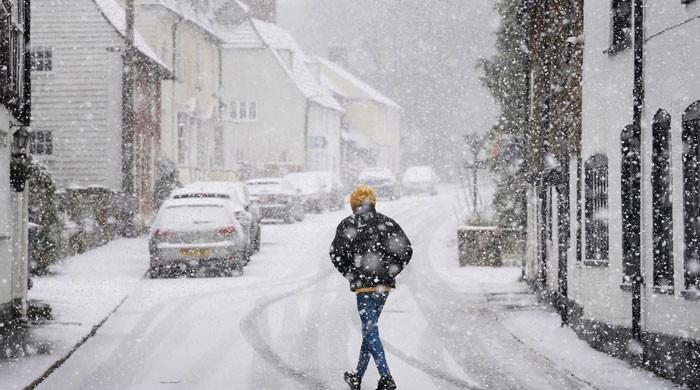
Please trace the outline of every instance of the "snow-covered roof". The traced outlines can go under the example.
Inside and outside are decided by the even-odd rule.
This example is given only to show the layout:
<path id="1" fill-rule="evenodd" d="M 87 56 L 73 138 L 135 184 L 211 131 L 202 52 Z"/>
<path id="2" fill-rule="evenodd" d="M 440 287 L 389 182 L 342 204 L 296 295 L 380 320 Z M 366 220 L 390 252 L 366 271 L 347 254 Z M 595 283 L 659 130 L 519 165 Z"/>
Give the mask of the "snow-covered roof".
<path id="1" fill-rule="evenodd" d="M 125 12 L 123 8 L 113 0 L 94 0 L 95 3 L 100 11 L 119 34 L 123 37 L 125 37 L 126 31 L 126 21 Z M 144 38 L 136 30 L 134 33 L 134 43 L 136 50 L 160 67 L 164 69 L 169 77 L 172 77 L 172 70 L 151 48 L 146 42 Z"/>
<path id="2" fill-rule="evenodd" d="M 210 11 L 202 12 L 196 9 L 191 1 L 165 0 L 150 0 L 150 4 L 155 5 L 159 5 L 180 17 L 185 21 L 207 33 L 212 38 L 220 40 L 217 33 L 216 23 L 214 22 L 214 18 Z"/>
<path id="3" fill-rule="evenodd" d="M 230 49 L 242 49 L 269 48 L 292 81 L 306 98 L 320 105 L 339 111 L 345 110 L 333 96 L 332 92 L 317 80 L 307 65 L 310 60 L 290 33 L 286 30 L 274 24 L 265 22 L 248 16 L 243 22 L 233 29 L 223 28 L 218 34 L 224 41 L 224 47 Z M 291 63 L 283 57 L 291 53 Z"/>
<path id="4" fill-rule="evenodd" d="M 325 68 L 327 70 L 335 74 L 350 83 L 362 92 L 368 98 L 378 103 L 400 110 L 401 108 L 398 104 L 368 84 L 349 72 L 339 65 L 324 58 L 319 56 L 315 57 Z"/>

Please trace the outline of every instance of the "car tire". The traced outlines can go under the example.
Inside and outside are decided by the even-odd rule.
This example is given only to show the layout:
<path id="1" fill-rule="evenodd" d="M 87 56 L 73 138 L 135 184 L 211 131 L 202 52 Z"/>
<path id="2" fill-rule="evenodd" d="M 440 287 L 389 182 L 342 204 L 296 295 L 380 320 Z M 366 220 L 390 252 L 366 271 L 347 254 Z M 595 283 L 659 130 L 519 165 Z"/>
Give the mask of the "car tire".
<path id="1" fill-rule="evenodd" d="M 150 279 L 156 279 L 160 278 L 162 271 L 160 268 L 161 267 L 157 267 L 151 266 L 148 270 L 147 272 Z"/>
<path id="2" fill-rule="evenodd" d="M 296 221 L 295 220 L 294 216 L 293 216 L 291 211 L 287 213 L 284 218 L 284 223 L 288 224 L 292 224 Z"/>
<path id="3" fill-rule="evenodd" d="M 256 235 L 253 241 L 253 252 L 257 253 L 258 252 L 260 251 L 261 243 L 261 229 L 259 225 L 258 228 L 256 232 Z"/>

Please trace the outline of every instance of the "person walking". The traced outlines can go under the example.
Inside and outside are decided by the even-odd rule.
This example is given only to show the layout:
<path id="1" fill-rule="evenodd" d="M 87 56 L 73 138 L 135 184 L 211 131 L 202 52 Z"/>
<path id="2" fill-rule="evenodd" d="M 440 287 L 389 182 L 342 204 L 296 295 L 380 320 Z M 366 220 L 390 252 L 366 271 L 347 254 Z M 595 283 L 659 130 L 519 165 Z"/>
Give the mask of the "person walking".
<path id="1" fill-rule="evenodd" d="M 351 390 L 359 390 L 370 359 L 373 358 L 380 376 L 377 390 L 395 390 L 396 385 L 390 371 L 379 335 L 378 320 L 391 289 L 395 288 L 395 278 L 409 262 L 412 256 L 412 249 L 410 241 L 399 225 L 392 219 L 376 211 L 376 194 L 370 186 L 360 185 L 351 193 L 350 202 L 353 214 L 339 223 L 330 251 L 330 255 L 333 265 L 349 282 L 351 291 L 356 294 L 357 308 L 362 325 L 362 343 L 356 370 L 345 372 L 344 378 Z"/>

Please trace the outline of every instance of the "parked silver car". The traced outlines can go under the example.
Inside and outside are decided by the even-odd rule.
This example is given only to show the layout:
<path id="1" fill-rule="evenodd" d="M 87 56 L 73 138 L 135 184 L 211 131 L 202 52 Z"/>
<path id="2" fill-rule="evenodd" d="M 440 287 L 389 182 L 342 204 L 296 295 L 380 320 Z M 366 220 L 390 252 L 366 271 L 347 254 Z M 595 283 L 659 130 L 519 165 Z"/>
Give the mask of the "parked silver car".
<path id="1" fill-rule="evenodd" d="M 191 270 L 195 268 L 215 271 L 219 274 L 230 275 L 241 272 L 246 260 L 247 238 L 240 223 L 236 219 L 234 213 L 225 199 L 207 198 L 187 198 L 183 199 L 170 199 L 163 203 L 152 225 L 149 237 L 150 267 L 151 277 Z"/>
<path id="2" fill-rule="evenodd" d="M 247 181 L 246 185 L 253 199 L 260 207 L 261 214 L 263 219 L 280 219 L 287 223 L 292 223 L 295 221 L 300 221 L 304 219 L 305 214 L 300 195 L 293 185 L 286 180 L 279 178 L 262 178 Z"/>
<path id="3" fill-rule="evenodd" d="M 391 170 L 387 168 L 377 167 L 371 167 L 363 170 L 358 177 L 358 183 L 365 184 L 371 186 L 375 191 L 378 197 L 387 198 L 392 200 L 400 198 L 400 189 L 395 176 Z"/>
<path id="4" fill-rule="evenodd" d="M 251 255 L 260 249 L 261 229 L 260 224 L 261 218 L 261 214 L 258 206 L 252 201 L 246 186 L 242 183 L 238 182 L 213 182 L 196 182 L 188 185 L 183 188 L 177 189 L 171 194 L 171 198 L 175 199 L 194 198 L 219 198 L 229 200 L 235 214 L 237 220 L 242 224 L 246 234 L 249 239 L 249 248 L 248 253 Z"/>
<path id="5" fill-rule="evenodd" d="M 411 166 L 406 169 L 402 179 L 402 194 L 419 194 L 421 193 L 433 195 L 437 195 L 437 188 L 438 178 L 433 169 L 429 166 Z"/>
<path id="6" fill-rule="evenodd" d="M 317 172 L 295 172 L 285 175 L 283 178 L 291 183 L 297 190 L 301 197 L 305 212 L 312 212 L 321 213 L 327 209 L 326 198 L 327 198 L 322 179 Z"/>

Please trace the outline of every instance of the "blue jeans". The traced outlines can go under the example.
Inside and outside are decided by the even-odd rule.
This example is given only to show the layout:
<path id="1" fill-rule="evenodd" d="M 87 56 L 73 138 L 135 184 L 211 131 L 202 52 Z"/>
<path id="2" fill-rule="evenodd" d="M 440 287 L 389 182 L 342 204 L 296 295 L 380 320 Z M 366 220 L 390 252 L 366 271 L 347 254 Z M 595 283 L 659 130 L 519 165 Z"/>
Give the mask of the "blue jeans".
<path id="1" fill-rule="evenodd" d="M 362 378 L 366 370 L 371 356 L 374 360 L 378 371 L 382 377 L 391 375 L 389 369 L 386 359 L 384 349 L 379 337 L 378 321 L 384 305 L 389 294 L 386 292 L 379 293 L 374 291 L 373 293 L 358 293 L 356 297 L 358 310 L 362 324 L 362 333 L 363 339 L 358 363 L 356 373 Z"/>

